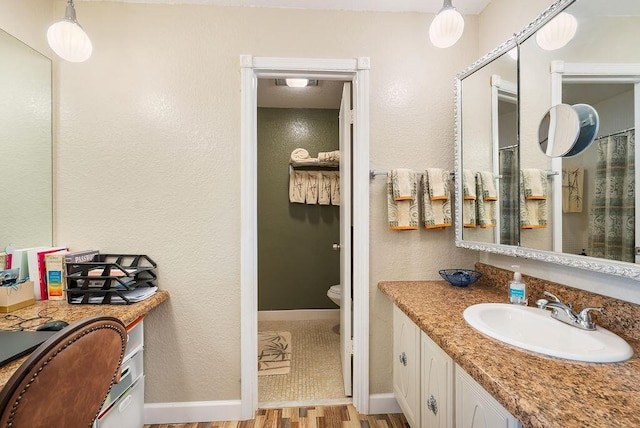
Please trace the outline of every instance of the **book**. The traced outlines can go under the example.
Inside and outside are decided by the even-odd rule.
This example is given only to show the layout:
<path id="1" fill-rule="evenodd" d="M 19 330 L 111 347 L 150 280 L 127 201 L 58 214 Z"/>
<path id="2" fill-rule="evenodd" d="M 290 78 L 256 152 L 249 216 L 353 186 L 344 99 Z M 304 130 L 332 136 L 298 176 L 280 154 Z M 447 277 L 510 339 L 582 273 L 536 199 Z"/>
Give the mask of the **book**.
<path id="1" fill-rule="evenodd" d="M 27 257 L 30 280 L 34 282 L 34 296 L 36 300 L 47 300 L 48 295 L 45 278 L 44 256 L 49 253 L 65 250 L 67 249 L 64 247 L 43 247 L 39 248 L 28 250 Z"/>
<path id="2" fill-rule="evenodd" d="M 47 291 L 49 300 L 64 300 L 65 297 L 64 292 L 64 284 L 66 275 L 65 272 L 65 260 L 67 252 L 65 250 L 51 253 L 45 255 L 45 264 Z"/>
<path id="3" fill-rule="evenodd" d="M 0 270 L 4 270 L 9 268 L 8 264 L 7 263 L 7 253 L 5 252 L 0 252 Z"/>
<path id="4" fill-rule="evenodd" d="M 93 261 L 95 256 L 99 254 L 99 250 L 84 250 L 75 252 L 67 253 L 65 257 L 65 263 L 85 263 Z"/>
<path id="5" fill-rule="evenodd" d="M 44 249 L 47 247 L 33 247 L 29 248 L 19 249 L 14 249 L 12 254 L 12 258 L 11 269 L 19 269 L 18 283 L 19 282 L 29 277 L 28 258 L 28 252 L 32 250 L 40 249 Z"/>

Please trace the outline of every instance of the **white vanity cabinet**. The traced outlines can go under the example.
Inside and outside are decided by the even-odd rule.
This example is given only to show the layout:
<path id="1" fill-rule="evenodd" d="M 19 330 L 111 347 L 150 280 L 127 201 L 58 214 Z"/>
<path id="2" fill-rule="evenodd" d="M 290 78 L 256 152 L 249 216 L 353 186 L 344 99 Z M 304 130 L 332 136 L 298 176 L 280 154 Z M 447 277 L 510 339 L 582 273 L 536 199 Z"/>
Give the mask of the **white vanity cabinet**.
<path id="1" fill-rule="evenodd" d="M 514 417 L 483 388 L 467 373 L 459 366 L 456 365 L 455 372 L 455 376 L 456 400 L 455 404 L 456 412 L 456 428 L 522 428 L 521 423 Z"/>
<path id="2" fill-rule="evenodd" d="M 421 402 L 422 428 L 448 428 L 453 427 L 454 413 L 454 386 L 453 382 L 454 364 L 452 358 L 448 355 L 425 333 L 421 331 L 421 348 L 422 354 L 421 359 L 422 363 L 421 372 Z"/>
<path id="3" fill-rule="evenodd" d="M 420 428 L 420 338 L 421 330 L 394 304 L 393 321 L 393 355 L 393 385 L 395 397 L 404 414 L 407 421 L 412 428 Z"/>

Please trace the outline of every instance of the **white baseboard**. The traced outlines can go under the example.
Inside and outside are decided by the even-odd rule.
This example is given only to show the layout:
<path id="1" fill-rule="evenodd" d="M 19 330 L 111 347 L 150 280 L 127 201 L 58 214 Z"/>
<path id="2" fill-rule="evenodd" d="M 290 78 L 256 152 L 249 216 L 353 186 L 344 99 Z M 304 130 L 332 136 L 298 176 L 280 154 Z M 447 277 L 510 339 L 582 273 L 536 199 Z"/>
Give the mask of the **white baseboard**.
<path id="1" fill-rule="evenodd" d="M 370 395 L 369 400 L 369 414 L 382 414 L 403 413 L 397 402 L 395 398 L 393 393 L 386 393 L 384 394 L 374 394 Z"/>
<path id="2" fill-rule="evenodd" d="M 180 423 L 203 422 L 234 421 L 241 420 L 241 400 L 227 400 L 225 401 L 178 402 L 172 403 L 150 403 L 144 405 L 144 424 L 165 424 Z"/>
<path id="3" fill-rule="evenodd" d="M 336 319 L 338 322 L 340 318 L 340 309 L 306 309 L 304 310 L 285 310 L 263 311 L 258 311 L 258 321 L 280 321 L 303 320 Z"/>
<path id="4" fill-rule="evenodd" d="M 170 403 L 150 403 L 144 405 L 144 424 L 169 424 L 203 422 L 236 421 L 241 419 L 241 400 L 224 400 L 222 401 L 180 402 Z M 369 414 L 402 413 L 392 392 L 387 394 L 374 394 L 369 397 Z M 344 400 L 328 400 L 315 405 L 330 405 L 347 404 L 351 399 Z M 272 407 L 276 403 L 268 403 L 265 408 Z M 286 403 L 290 406 L 294 403 Z"/>

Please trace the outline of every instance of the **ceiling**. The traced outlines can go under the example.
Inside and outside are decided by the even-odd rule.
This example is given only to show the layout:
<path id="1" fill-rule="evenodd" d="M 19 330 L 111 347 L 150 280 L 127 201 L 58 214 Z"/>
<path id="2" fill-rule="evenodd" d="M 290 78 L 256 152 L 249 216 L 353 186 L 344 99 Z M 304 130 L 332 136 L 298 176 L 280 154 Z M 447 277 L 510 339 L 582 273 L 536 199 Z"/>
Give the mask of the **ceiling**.
<path id="1" fill-rule="evenodd" d="M 112 1 L 127 3 L 187 4 L 196 4 L 245 7 L 264 7 L 310 9 L 326 9 L 360 11 L 401 12 L 437 13 L 443 6 L 443 0 L 110 0 Z M 461 14 L 474 15 L 481 13 L 491 0 L 453 0 L 452 4 Z M 79 1 L 105 1 L 103 0 L 75 0 Z"/>

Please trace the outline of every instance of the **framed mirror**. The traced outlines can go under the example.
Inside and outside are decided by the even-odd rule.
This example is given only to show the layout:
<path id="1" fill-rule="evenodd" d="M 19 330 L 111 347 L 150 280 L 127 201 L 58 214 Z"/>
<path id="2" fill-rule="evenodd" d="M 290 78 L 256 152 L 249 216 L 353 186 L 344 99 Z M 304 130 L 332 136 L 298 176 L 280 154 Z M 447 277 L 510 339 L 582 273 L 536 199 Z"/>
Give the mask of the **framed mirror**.
<path id="1" fill-rule="evenodd" d="M 0 216 L 0 252 L 10 243 L 16 248 L 52 244 L 53 236 L 52 169 L 52 93 L 51 60 L 0 29 L 0 158 L 2 162 L 2 179 L 0 183 L 0 194 L 2 209 Z"/>
<path id="2" fill-rule="evenodd" d="M 521 190 L 518 203 L 519 241 L 475 240 L 460 227 L 456 227 L 456 245 L 467 248 L 524 257 L 636 279 L 640 279 L 640 264 L 636 265 L 636 252 L 640 245 L 634 240 L 638 222 L 635 183 L 640 177 L 636 169 L 635 126 L 640 120 L 640 52 L 634 44 L 640 34 L 640 2 L 629 0 L 606 2 L 595 0 L 560 0 L 552 5 L 532 23 L 515 37 L 519 48 L 518 64 L 518 133 L 519 171 Z M 593 107 L 599 117 L 599 128 L 594 142 L 581 153 L 567 157 L 549 157 L 539 148 L 539 124 L 549 109 L 560 104 L 586 104 Z M 549 22 L 560 16 L 564 19 L 569 14 L 575 22 L 573 35 L 564 41 L 549 44 Z M 473 144 L 464 133 L 466 119 L 463 113 L 459 119 L 460 176 L 464 165 L 468 144 Z M 541 189 L 539 199 L 528 199 L 527 181 L 531 179 Z M 459 111 L 464 112 L 466 99 L 459 96 Z"/>

